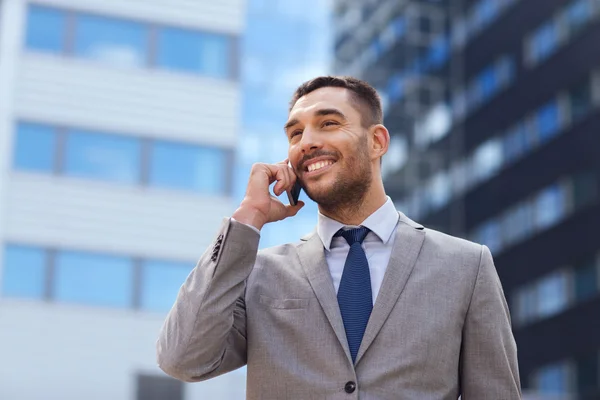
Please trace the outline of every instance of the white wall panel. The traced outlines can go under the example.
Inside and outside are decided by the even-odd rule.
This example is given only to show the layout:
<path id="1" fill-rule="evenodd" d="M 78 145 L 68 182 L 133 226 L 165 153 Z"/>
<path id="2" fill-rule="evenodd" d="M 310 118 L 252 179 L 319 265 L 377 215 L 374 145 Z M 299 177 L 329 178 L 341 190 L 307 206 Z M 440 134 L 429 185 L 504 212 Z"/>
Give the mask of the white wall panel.
<path id="1" fill-rule="evenodd" d="M 71 0 L 35 0 L 39 4 L 45 4 L 109 15 L 120 16 L 132 19 L 144 20 L 179 26 L 195 27 L 220 32 L 238 33 L 242 31 L 245 23 L 245 0 L 220 0 L 216 1 L 200 0 L 83 0 L 75 2 Z"/>
<path id="2" fill-rule="evenodd" d="M 58 123 L 63 125 L 134 134 L 152 137 L 168 137 L 176 139 L 204 143 L 211 143 L 230 147 L 234 146 L 239 126 L 239 89 L 237 83 L 176 73 L 135 68 L 117 68 L 88 61 L 36 54 L 23 54 L 17 71 L 15 107 L 16 118 Z"/>
<path id="3" fill-rule="evenodd" d="M 0 305 L 0 353 L 4 362 L 0 363 L 0 400 L 29 400 L 50 399 L 73 400 L 136 400 L 136 373 L 164 374 L 156 366 L 155 343 L 165 315 L 89 307 L 4 300 Z M 234 372 L 210 381 L 185 385 L 186 400 L 207 399 L 244 399 L 245 376 L 239 372 Z"/>
<path id="4" fill-rule="evenodd" d="M 7 187 L 4 227 L 6 241 L 53 246 L 60 248 L 90 250 L 140 256 L 148 258 L 163 258 L 186 261 L 196 261 L 214 239 L 223 218 L 229 216 L 233 212 L 232 202 L 228 198 L 195 195 L 181 192 L 86 181 L 68 178 L 14 173 Z"/>

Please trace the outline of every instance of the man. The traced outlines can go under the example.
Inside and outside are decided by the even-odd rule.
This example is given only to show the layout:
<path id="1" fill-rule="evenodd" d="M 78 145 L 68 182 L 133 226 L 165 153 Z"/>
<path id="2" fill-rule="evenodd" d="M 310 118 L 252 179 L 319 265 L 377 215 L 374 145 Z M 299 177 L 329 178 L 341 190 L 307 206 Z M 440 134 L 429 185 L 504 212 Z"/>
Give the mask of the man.
<path id="1" fill-rule="evenodd" d="M 397 211 L 383 189 L 379 160 L 387 152 L 390 136 L 382 122 L 381 104 L 375 89 L 355 78 L 319 77 L 300 86 L 293 97 L 285 129 L 289 142 L 289 163 L 253 165 L 245 197 L 232 217 L 224 220 L 213 246 L 205 252 L 181 289 L 176 302 L 163 327 L 157 344 L 158 364 L 165 372 L 183 381 L 202 381 L 247 365 L 247 399 L 424 399 L 511 400 L 521 398 L 515 342 L 511 332 L 509 310 L 488 248 L 425 228 Z M 317 230 L 296 243 L 258 251 L 260 231 L 265 224 L 294 216 L 304 204 L 285 205 L 269 193 L 269 184 L 276 182 L 273 191 L 278 196 L 291 189 L 297 178 L 319 209 Z"/>

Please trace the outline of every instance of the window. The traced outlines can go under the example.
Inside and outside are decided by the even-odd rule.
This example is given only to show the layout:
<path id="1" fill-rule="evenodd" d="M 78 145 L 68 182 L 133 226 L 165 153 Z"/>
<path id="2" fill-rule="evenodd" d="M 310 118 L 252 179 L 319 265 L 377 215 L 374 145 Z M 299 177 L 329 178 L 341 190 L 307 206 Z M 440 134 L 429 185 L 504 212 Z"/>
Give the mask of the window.
<path id="1" fill-rule="evenodd" d="M 531 234 L 533 230 L 533 211 L 530 202 L 524 202 L 509 210 L 504 216 L 502 221 L 503 225 L 503 238 L 506 243 L 512 243 L 517 242 Z"/>
<path id="2" fill-rule="evenodd" d="M 67 137 L 64 172 L 68 175 L 126 183 L 136 183 L 140 181 L 141 144 L 139 140 L 123 136 L 84 132 L 70 132 Z"/>
<path id="3" fill-rule="evenodd" d="M 503 153 L 502 142 L 498 139 L 491 139 L 480 145 L 475 151 L 473 155 L 473 170 L 479 181 L 487 179 L 494 175 L 503 165 Z"/>
<path id="4" fill-rule="evenodd" d="M 567 363 L 560 363 L 552 365 L 543 368 L 538 371 L 535 377 L 535 387 L 531 389 L 537 390 L 542 394 L 567 394 L 570 390 L 570 370 Z"/>
<path id="5" fill-rule="evenodd" d="M 545 229 L 553 225 L 561 219 L 566 213 L 566 206 L 564 188 L 558 184 L 555 184 L 538 194 L 535 200 L 535 224 L 538 229 Z"/>
<path id="6" fill-rule="evenodd" d="M 13 165 L 15 169 L 51 172 L 54 170 L 56 149 L 56 136 L 55 129 L 51 127 L 41 125 L 25 123 L 19 123 L 17 127 L 13 157 Z"/>
<path id="7" fill-rule="evenodd" d="M 558 101 L 554 100 L 541 108 L 536 114 L 535 121 L 537 129 L 537 133 L 541 143 L 545 142 L 554 136 L 559 130 L 561 126 L 561 120 L 560 109 Z"/>
<path id="8" fill-rule="evenodd" d="M 42 249 L 26 246 L 19 246 L 9 245 L 5 247 L 4 256 L 2 283 L 2 295 L 9 297 L 23 297 L 40 299 L 44 297 L 45 291 L 45 286 L 46 254 Z"/>
<path id="9" fill-rule="evenodd" d="M 493 220 L 486 223 L 479 228 L 476 241 L 487 246 L 490 250 L 493 254 L 494 253 L 501 250 L 502 246 L 501 236 L 500 225 L 497 221 Z"/>
<path id="10" fill-rule="evenodd" d="M 481 98 L 484 101 L 493 96 L 497 90 L 498 84 L 495 71 L 493 68 L 488 68 L 479 76 L 478 81 L 479 90 Z"/>
<path id="11" fill-rule="evenodd" d="M 396 74 L 389 80 L 388 85 L 387 92 L 389 93 L 389 97 L 391 101 L 395 101 L 401 99 L 404 94 L 404 79 L 402 75 Z"/>
<path id="12" fill-rule="evenodd" d="M 229 66 L 231 62 L 230 58 L 231 46 L 230 40 L 227 36 L 216 34 L 197 32 L 174 28 L 166 28 L 159 31 L 158 44 L 158 51 L 157 62 L 159 66 L 182 71 L 199 73 L 220 78 L 225 78 L 230 76 L 230 71 Z"/>
<path id="13" fill-rule="evenodd" d="M 53 296 L 56 300 L 64 302 L 104 306 L 130 307 L 132 303 L 133 271 L 133 262 L 130 258 L 66 251 L 58 253 L 56 257 Z"/>
<path id="14" fill-rule="evenodd" d="M 66 17 L 65 13 L 59 10 L 35 5 L 30 5 L 28 9 L 26 39 L 26 47 L 33 50 L 56 53 L 61 53 L 64 49 L 66 29 Z"/>
<path id="15" fill-rule="evenodd" d="M 553 20 L 548 22 L 532 34 L 529 44 L 530 48 L 529 60 L 534 64 L 536 64 L 543 61 L 551 55 L 552 55 L 559 45 L 559 28 L 557 23 Z"/>
<path id="16" fill-rule="evenodd" d="M 166 376 L 144 375 L 137 375 L 137 400 L 162 400 L 166 399 L 173 400 L 183 400 L 184 397 L 183 382 L 177 380 Z"/>
<path id="17" fill-rule="evenodd" d="M 444 64 L 447 60 L 449 56 L 449 46 L 448 39 L 444 36 L 439 36 L 434 42 L 428 54 L 427 61 L 428 66 L 433 68 L 437 68 Z"/>
<path id="18" fill-rule="evenodd" d="M 174 303 L 181 285 L 183 284 L 193 267 L 193 265 L 182 263 L 158 261 L 147 261 L 143 263 L 141 298 L 141 308 L 147 310 L 165 312 L 169 310 Z"/>
<path id="19" fill-rule="evenodd" d="M 524 324 L 533 321 L 536 317 L 537 292 L 535 286 L 530 287 L 525 287 L 521 289 L 517 292 L 516 299 L 516 308 L 515 319 L 518 324 Z"/>
<path id="20" fill-rule="evenodd" d="M 559 271 L 548 276 L 539 281 L 538 286 L 538 302 L 537 315 L 542 318 L 552 316 L 564 310 L 568 305 L 569 300 L 567 274 L 561 271 Z"/>
<path id="21" fill-rule="evenodd" d="M 575 269 L 574 273 L 575 285 L 575 299 L 578 301 L 584 301 L 594 296 L 598 293 L 598 269 L 595 260 L 592 259 Z"/>
<path id="22" fill-rule="evenodd" d="M 518 123 L 510 129 L 504 137 L 504 159 L 508 162 L 518 159 L 530 149 L 531 145 L 526 124 Z"/>
<path id="23" fill-rule="evenodd" d="M 157 186 L 193 190 L 209 194 L 223 194 L 228 186 L 226 181 L 228 177 L 227 168 L 227 156 L 225 151 L 217 148 L 207 148 L 170 142 L 154 142 L 151 153 L 150 184 Z"/>
<path id="24" fill-rule="evenodd" d="M 569 5 L 566 9 L 564 15 L 565 15 L 567 24 L 571 33 L 575 33 L 588 23 L 593 14 L 592 5 L 590 0 L 576 0 Z"/>
<path id="25" fill-rule="evenodd" d="M 75 54 L 81 56 L 115 65 L 132 66 L 140 66 L 144 64 L 147 56 L 148 34 L 148 28 L 135 22 L 90 15 L 80 15 L 77 19 L 77 33 L 75 43 Z"/>

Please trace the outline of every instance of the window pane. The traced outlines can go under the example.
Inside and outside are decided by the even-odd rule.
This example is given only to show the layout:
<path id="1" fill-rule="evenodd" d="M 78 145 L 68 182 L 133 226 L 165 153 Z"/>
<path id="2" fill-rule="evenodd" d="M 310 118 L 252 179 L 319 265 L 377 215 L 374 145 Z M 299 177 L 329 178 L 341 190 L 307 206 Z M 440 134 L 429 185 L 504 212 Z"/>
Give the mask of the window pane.
<path id="1" fill-rule="evenodd" d="M 140 172 L 141 146 L 139 140 L 122 136 L 82 132 L 73 132 L 68 134 L 66 148 L 65 173 L 69 175 L 100 179 L 128 183 L 137 183 L 140 179 Z"/>
<path id="2" fill-rule="evenodd" d="M 559 42 L 559 33 L 558 35 L 559 28 L 553 19 L 537 30 L 533 35 L 531 42 L 532 60 L 537 63 L 542 61 L 548 57 L 557 49 Z"/>
<path id="3" fill-rule="evenodd" d="M 536 227 L 539 229 L 547 228 L 553 225 L 561 219 L 565 215 L 566 211 L 565 197 L 561 186 L 557 184 L 542 191 L 537 197 L 535 201 L 536 213 Z"/>
<path id="4" fill-rule="evenodd" d="M 140 23 L 97 16 L 83 15 L 77 18 L 77 31 L 75 43 L 75 53 L 81 56 L 109 63 L 114 65 L 135 66 L 140 66 L 145 63 L 148 45 L 149 29 Z"/>
<path id="5" fill-rule="evenodd" d="M 152 149 L 150 179 L 152 185 L 182 189 L 194 190 L 210 194 L 224 194 L 226 187 L 226 153 L 222 150 L 214 148 L 204 148 L 197 146 L 168 142 L 156 142 Z"/>
<path id="6" fill-rule="evenodd" d="M 538 373 L 537 386 L 535 389 L 539 390 L 543 394 L 566 394 L 569 389 L 569 375 L 567 366 L 564 364 L 558 364 L 543 368 Z"/>
<path id="7" fill-rule="evenodd" d="M 55 129 L 51 127 L 40 125 L 24 123 L 19 123 L 17 127 L 14 150 L 13 165 L 15 169 L 52 172 L 54 168 L 56 144 L 56 138 Z"/>
<path id="8" fill-rule="evenodd" d="M 224 78 L 229 77 L 230 53 L 230 42 L 228 37 L 222 35 L 196 32 L 173 28 L 165 28 L 159 32 L 158 49 L 158 65 L 164 67 L 173 69 L 199 73 L 215 77 Z"/>
<path id="9" fill-rule="evenodd" d="M 474 152 L 473 161 L 474 172 L 478 180 L 488 179 L 492 176 L 502 167 L 503 161 L 503 153 L 502 142 L 497 139 L 491 139 L 480 145 Z"/>
<path id="10" fill-rule="evenodd" d="M 131 259 L 121 257 L 73 252 L 62 252 L 57 254 L 56 261 L 54 289 L 53 295 L 56 300 L 66 302 L 105 306 L 130 307 L 132 303 L 133 273 L 133 263 Z"/>
<path id="11" fill-rule="evenodd" d="M 566 279 L 566 275 L 560 271 L 559 273 L 555 273 L 541 280 L 538 285 L 538 316 L 543 317 L 548 317 L 558 313 L 564 309 L 568 304 L 568 299 Z"/>
<path id="12" fill-rule="evenodd" d="M 64 12 L 59 10 L 40 6 L 30 5 L 28 11 L 27 21 L 26 44 L 27 48 L 36 50 L 56 53 L 60 53 L 64 49 L 66 26 L 66 16 Z"/>
<path id="13" fill-rule="evenodd" d="M 568 25 L 571 30 L 571 32 L 575 32 L 585 25 L 589 20 L 593 14 L 590 0 L 578 0 L 569 5 L 566 11 L 566 16 Z"/>
<path id="14" fill-rule="evenodd" d="M 583 301 L 594 296 L 598 293 L 598 271 L 594 259 L 575 269 L 575 296 L 577 301 Z"/>
<path id="15" fill-rule="evenodd" d="M 5 248 L 3 268 L 2 287 L 2 294 L 5 296 L 14 297 L 43 298 L 45 290 L 45 275 L 46 257 L 43 249 L 36 248 L 25 246 L 11 246 Z"/>
<path id="16" fill-rule="evenodd" d="M 539 110 L 536 117 L 537 127 L 538 134 L 541 142 L 544 142 L 553 137 L 555 133 L 557 133 L 560 127 L 560 112 L 558 103 L 555 100 Z"/>
<path id="17" fill-rule="evenodd" d="M 181 263 L 157 261 L 145 261 L 142 277 L 141 306 L 143 309 L 155 311 L 168 311 L 174 303 L 179 289 L 186 279 L 193 267 L 194 266 L 186 263 Z"/>

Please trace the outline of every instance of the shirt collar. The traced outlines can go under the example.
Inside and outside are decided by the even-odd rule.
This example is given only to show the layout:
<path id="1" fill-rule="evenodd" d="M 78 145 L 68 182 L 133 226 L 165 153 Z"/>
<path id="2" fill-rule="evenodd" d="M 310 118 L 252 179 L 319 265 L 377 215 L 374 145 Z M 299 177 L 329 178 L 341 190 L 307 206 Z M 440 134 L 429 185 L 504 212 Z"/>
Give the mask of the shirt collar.
<path id="1" fill-rule="evenodd" d="M 378 209 L 363 221 L 360 225 L 367 228 L 376 235 L 384 244 L 388 242 L 398 222 L 399 215 L 391 199 L 388 196 L 386 202 Z M 318 212 L 318 217 L 317 232 L 326 250 L 330 251 L 331 242 L 334 235 L 345 225 Z"/>

